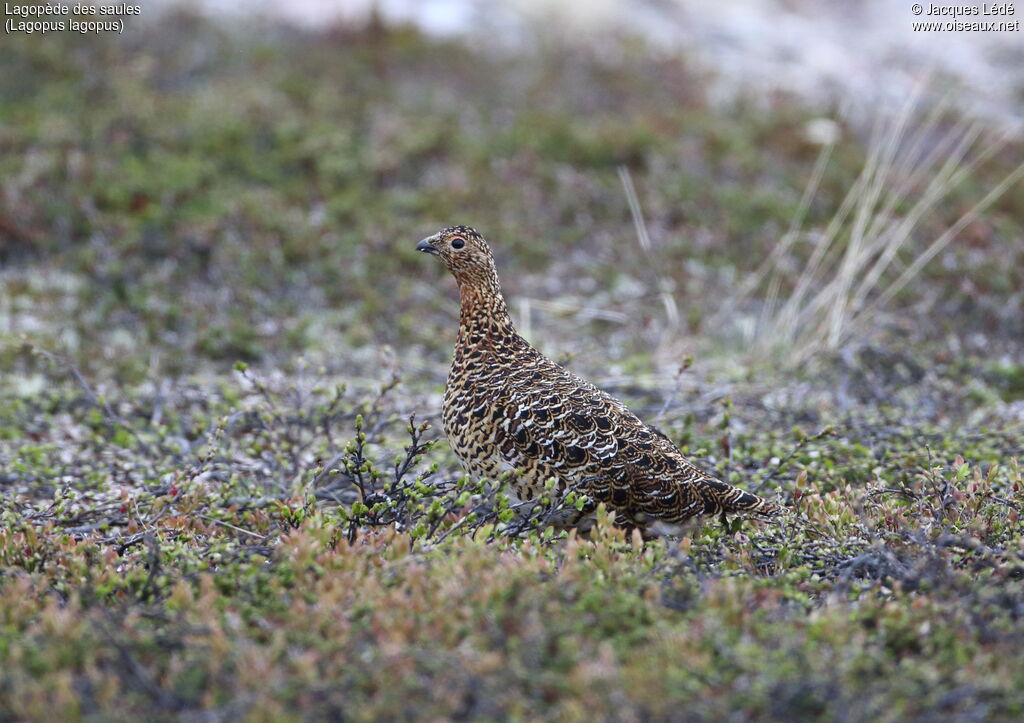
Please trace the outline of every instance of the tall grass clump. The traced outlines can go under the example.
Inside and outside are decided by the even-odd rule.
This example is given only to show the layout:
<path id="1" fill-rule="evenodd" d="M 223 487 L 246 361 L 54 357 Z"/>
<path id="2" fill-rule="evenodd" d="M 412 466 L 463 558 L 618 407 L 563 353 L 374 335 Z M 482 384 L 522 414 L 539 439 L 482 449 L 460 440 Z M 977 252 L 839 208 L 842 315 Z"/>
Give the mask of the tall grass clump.
<path id="1" fill-rule="evenodd" d="M 866 157 L 857 177 L 824 228 L 807 228 L 804 223 L 836 146 L 836 137 L 825 140 L 789 227 L 765 261 L 741 284 L 727 308 L 734 310 L 761 288 L 766 292 L 756 323 L 748 325 L 744 340 L 754 354 L 788 364 L 798 364 L 817 352 L 835 350 L 867 333 L 885 310 L 919 275 L 926 266 L 1024 176 L 1024 164 L 1018 165 L 989 188 L 951 223 L 937 222 L 957 191 L 968 184 L 979 167 L 997 157 L 1011 143 L 1011 130 L 992 131 L 981 121 L 964 116 L 950 123 L 947 103 L 939 102 L 925 109 L 919 87 L 895 113 L 880 112 L 870 132 Z"/>

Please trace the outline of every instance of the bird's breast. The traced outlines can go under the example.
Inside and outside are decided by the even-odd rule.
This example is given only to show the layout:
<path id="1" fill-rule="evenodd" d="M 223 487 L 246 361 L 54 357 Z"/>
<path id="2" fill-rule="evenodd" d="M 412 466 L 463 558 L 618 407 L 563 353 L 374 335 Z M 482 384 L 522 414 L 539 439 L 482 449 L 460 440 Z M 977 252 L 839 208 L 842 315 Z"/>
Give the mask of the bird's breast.
<path id="1" fill-rule="evenodd" d="M 504 414 L 502 402 L 505 393 L 500 366 L 487 349 L 475 346 L 457 349 L 446 385 L 442 414 L 442 421 L 445 432 L 454 451 L 470 474 L 496 478 L 504 471 L 497 441 L 497 430 Z"/>

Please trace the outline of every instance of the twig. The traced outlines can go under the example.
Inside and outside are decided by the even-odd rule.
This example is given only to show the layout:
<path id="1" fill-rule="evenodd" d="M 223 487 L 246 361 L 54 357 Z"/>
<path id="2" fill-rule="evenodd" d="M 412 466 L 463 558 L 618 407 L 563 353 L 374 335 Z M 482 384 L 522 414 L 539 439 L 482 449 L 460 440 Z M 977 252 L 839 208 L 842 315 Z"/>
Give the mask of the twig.
<path id="1" fill-rule="evenodd" d="M 138 434 L 135 430 L 131 427 L 110 407 L 108 403 L 95 392 L 74 363 L 58 354 L 51 352 L 34 345 L 27 345 L 30 351 L 52 362 L 64 367 L 71 375 L 80 388 L 84 391 L 94 405 L 101 410 L 108 425 L 121 427 L 132 436 L 146 455 L 151 458 L 155 456 L 151 447 Z"/>
<path id="2" fill-rule="evenodd" d="M 832 425 L 828 425 L 816 434 L 810 436 L 806 436 L 799 440 L 790 453 L 777 464 L 772 471 L 760 480 L 757 485 L 753 487 L 753 491 L 758 492 L 770 481 L 774 479 L 782 470 L 796 455 L 802 449 L 811 442 L 820 440 L 827 436 L 835 436 L 836 432 Z"/>
<path id="3" fill-rule="evenodd" d="M 268 535 L 260 535 L 257 533 L 239 527 L 222 520 L 200 513 L 195 513 L 197 517 L 228 528 L 240 533 L 248 535 L 262 541 L 267 539 Z"/>

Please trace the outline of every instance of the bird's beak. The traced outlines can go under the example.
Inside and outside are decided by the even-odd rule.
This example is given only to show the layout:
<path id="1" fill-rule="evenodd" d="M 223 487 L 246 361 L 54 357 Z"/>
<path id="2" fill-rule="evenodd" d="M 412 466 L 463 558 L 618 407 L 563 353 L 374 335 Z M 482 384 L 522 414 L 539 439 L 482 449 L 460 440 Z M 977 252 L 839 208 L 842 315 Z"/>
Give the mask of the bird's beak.
<path id="1" fill-rule="evenodd" d="M 424 239 L 419 242 L 416 247 L 417 251 L 425 252 L 436 256 L 439 252 L 432 242 L 436 240 L 437 236 L 436 235 Z"/>

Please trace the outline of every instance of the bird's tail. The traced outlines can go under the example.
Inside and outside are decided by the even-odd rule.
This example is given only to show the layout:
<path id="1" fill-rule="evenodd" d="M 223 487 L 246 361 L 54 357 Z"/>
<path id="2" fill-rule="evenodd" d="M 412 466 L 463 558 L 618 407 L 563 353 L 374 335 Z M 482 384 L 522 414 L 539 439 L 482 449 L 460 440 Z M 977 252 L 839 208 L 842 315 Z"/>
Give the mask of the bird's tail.
<path id="1" fill-rule="evenodd" d="M 705 502 L 705 514 L 740 514 L 759 517 L 770 518 L 782 514 L 782 508 L 777 504 L 757 495 L 712 478 L 706 478 L 701 486 L 701 494 Z"/>

